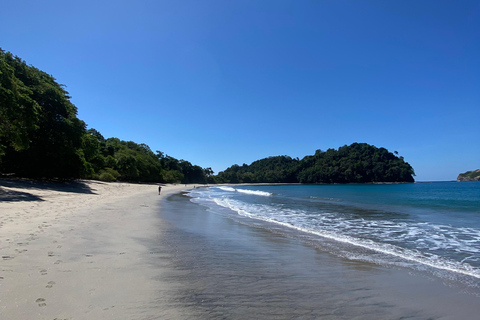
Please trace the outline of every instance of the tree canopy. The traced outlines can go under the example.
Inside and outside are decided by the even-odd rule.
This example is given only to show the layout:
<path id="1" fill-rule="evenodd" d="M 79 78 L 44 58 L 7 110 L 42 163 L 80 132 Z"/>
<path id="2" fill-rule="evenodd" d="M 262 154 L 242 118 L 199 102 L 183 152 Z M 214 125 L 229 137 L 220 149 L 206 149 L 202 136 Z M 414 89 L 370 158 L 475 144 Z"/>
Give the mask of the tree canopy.
<path id="1" fill-rule="evenodd" d="M 80 151 L 82 136 L 85 131 L 85 123 L 76 117 L 77 111 L 76 107 L 70 102 L 70 98 L 62 85 L 58 84 L 53 77 L 27 64 L 19 58 L 0 49 L 0 153 L 3 167 L 13 171 L 20 175 L 39 177 L 55 176 L 61 178 L 77 177 L 81 175 L 82 160 Z"/>
<path id="2" fill-rule="evenodd" d="M 459 174 L 457 178 L 457 181 L 480 181 L 480 169 L 475 170 L 469 171 Z"/>
<path id="3" fill-rule="evenodd" d="M 109 181 L 119 180 L 145 182 L 168 182 L 205 183 L 213 173 L 210 168 L 204 169 L 184 160 L 178 160 L 159 151 L 153 153 L 148 145 L 112 138 L 105 139 L 100 132 L 94 129 L 87 130 L 84 122 L 77 118 L 77 108 L 71 102 L 65 86 L 58 84 L 52 76 L 32 66 L 27 65 L 22 59 L 0 49 L 0 173 L 14 173 L 19 176 L 38 178 L 56 178 L 63 179 L 88 178 Z"/>
<path id="4" fill-rule="evenodd" d="M 293 183 L 298 182 L 296 175 L 299 163 L 299 159 L 293 159 L 288 156 L 276 156 L 254 161 L 251 165 L 243 164 L 242 166 L 234 165 L 222 172 L 220 172 L 216 178 L 218 182 L 239 183 Z"/>
<path id="5" fill-rule="evenodd" d="M 234 165 L 217 175 L 216 181 L 221 182 L 240 183 L 238 182 L 251 183 L 255 182 L 280 183 L 355 183 L 380 182 L 413 182 L 414 169 L 402 158 L 395 155 L 384 148 L 380 148 L 364 143 L 354 143 L 349 146 L 345 145 L 337 150 L 331 148 L 326 151 L 317 150 L 314 155 L 305 157 L 301 160 L 283 156 L 271 157 L 256 161 L 249 165 Z"/>
<path id="6" fill-rule="evenodd" d="M 178 160 L 160 151 L 152 152 L 148 145 L 112 138 L 104 138 L 101 133 L 94 129 L 88 129 L 85 123 L 77 117 L 77 108 L 71 103 L 69 95 L 64 86 L 56 82 L 54 77 L 32 66 L 27 65 L 22 59 L 0 49 L 0 173 L 14 173 L 19 176 L 38 178 L 58 178 L 63 179 L 86 178 L 108 181 L 169 182 L 195 183 L 218 182 L 241 183 L 322 183 L 413 182 L 414 170 L 403 158 L 384 149 L 363 143 L 357 143 L 325 151 L 317 150 L 314 155 L 294 159 L 288 156 L 276 156 L 255 161 L 249 165 L 234 165 L 214 176 L 211 168 L 202 168 L 185 160 Z"/>

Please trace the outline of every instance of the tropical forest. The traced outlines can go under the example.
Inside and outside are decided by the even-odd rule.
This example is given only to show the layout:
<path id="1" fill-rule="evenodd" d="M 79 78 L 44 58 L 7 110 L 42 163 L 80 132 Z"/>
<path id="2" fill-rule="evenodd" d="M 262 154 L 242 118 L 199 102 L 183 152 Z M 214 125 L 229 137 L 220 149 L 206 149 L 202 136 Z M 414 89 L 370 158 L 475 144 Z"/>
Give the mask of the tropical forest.
<path id="1" fill-rule="evenodd" d="M 104 138 L 100 132 L 94 129 L 87 129 L 86 123 L 77 117 L 77 107 L 70 102 L 70 97 L 64 86 L 57 83 L 54 77 L 32 66 L 27 65 L 22 59 L 0 49 L 0 173 L 39 179 L 56 179 L 65 180 L 81 178 L 107 181 L 162 182 L 205 183 L 213 172 L 208 168 L 204 169 L 187 161 L 173 158 L 160 151 L 153 152 L 147 145 L 130 141 L 124 141 L 117 138 Z"/>
<path id="2" fill-rule="evenodd" d="M 285 156 L 275 156 L 255 161 L 249 165 L 234 165 L 215 175 L 211 168 L 203 168 L 184 160 L 179 160 L 160 151 L 153 152 L 148 145 L 131 141 L 124 141 L 114 137 L 106 138 L 96 129 L 88 128 L 85 122 L 77 118 L 77 107 L 71 103 L 69 94 L 63 85 L 57 83 L 55 77 L 28 64 L 19 57 L 0 49 L 0 174 L 40 179 L 70 180 L 79 178 L 112 181 L 179 183 L 360 183 L 383 182 L 413 182 L 414 170 L 398 153 L 364 143 L 355 143 L 343 146 L 338 149 L 317 150 L 314 155 L 307 155 L 302 159 Z"/>

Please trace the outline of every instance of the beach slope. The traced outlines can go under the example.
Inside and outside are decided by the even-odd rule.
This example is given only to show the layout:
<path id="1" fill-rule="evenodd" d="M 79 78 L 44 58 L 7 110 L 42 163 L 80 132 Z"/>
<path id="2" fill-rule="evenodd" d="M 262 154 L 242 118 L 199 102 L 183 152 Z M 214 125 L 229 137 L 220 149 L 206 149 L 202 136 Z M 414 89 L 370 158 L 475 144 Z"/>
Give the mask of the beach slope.
<path id="1" fill-rule="evenodd" d="M 152 239 L 159 230 L 158 210 L 159 198 L 189 188 L 184 185 L 163 185 L 162 194 L 158 196 L 158 185 L 80 181 L 69 183 L 38 182 L 27 180 L 0 180 L 0 319 L 123 319 L 148 318 L 158 313 L 158 308 L 153 309 L 151 299 L 162 293 L 161 282 L 151 280 L 161 274 L 161 269 L 150 267 L 148 239 Z M 174 310 L 169 310 L 164 316 L 175 317 Z"/>

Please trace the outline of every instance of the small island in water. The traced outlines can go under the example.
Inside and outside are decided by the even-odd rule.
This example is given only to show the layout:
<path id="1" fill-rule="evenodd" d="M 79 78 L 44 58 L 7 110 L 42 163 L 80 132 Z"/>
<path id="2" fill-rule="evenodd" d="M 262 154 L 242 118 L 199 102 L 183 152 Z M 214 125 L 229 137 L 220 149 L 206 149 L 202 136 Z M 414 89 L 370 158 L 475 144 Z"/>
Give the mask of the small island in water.
<path id="1" fill-rule="evenodd" d="M 329 149 L 325 151 L 317 150 L 314 155 L 306 156 L 302 159 L 285 156 L 270 157 L 255 161 L 249 165 L 234 165 L 219 173 L 216 177 L 216 182 L 223 183 L 302 183 L 306 184 L 327 183 L 365 183 L 388 182 L 414 182 L 414 171 L 410 164 L 401 156 L 397 156 L 398 152 L 391 153 L 386 148 L 380 148 L 364 143 L 354 143 L 337 149 Z"/>
<path id="2" fill-rule="evenodd" d="M 476 169 L 478 170 L 469 171 L 459 174 L 457 178 L 457 181 L 480 181 L 480 169 Z"/>

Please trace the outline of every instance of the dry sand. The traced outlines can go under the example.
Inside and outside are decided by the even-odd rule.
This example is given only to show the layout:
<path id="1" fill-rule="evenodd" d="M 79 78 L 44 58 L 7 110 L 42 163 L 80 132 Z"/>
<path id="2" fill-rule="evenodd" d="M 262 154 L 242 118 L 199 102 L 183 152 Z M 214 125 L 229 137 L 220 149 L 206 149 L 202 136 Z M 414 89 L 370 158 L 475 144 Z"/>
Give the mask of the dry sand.
<path id="1" fill-rule="evenodd" d="M 153 267 L 149 259 L 150 254 L 147 243 L 158 233 L 161 222 L 157 216 L 160 197 L 190 188 L 183 185 L 165 185 L 159 197 L 157 185 L 81 181 L 67 184 L 35 182 L 25 180 L 0 180 L 0 319 L 156 319 L 159 315 L 158 305 L 161 299 L 162 284 L 158 279 L 161 272 L 157 266 Z M 161 318 L 175 318 L 175 310 L 169 310 Z"/>

